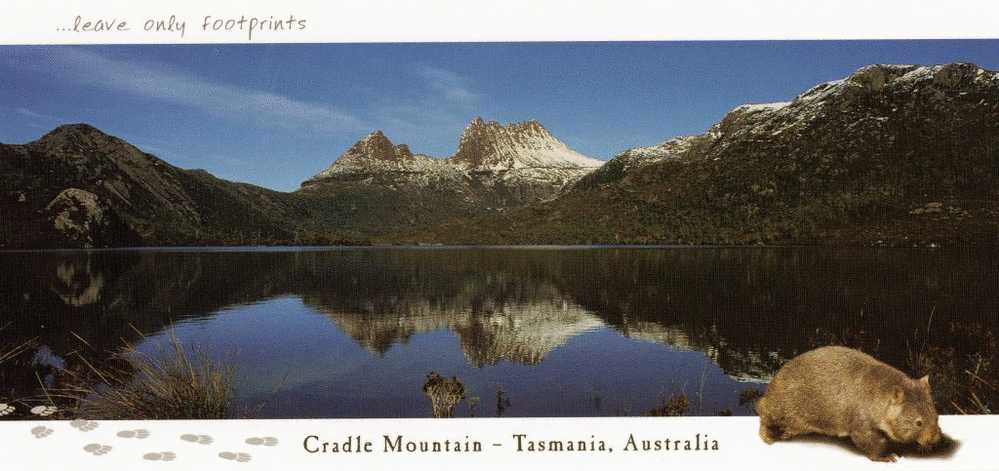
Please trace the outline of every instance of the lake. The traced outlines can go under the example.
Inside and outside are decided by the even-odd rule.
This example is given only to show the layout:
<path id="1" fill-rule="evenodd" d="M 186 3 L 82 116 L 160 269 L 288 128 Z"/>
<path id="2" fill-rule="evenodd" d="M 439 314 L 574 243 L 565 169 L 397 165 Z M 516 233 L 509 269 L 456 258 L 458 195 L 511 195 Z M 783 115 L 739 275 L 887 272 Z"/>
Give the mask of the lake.
<path id="1" fill-rule="evenodd" d="M 59 371 L 83 355 L 98 363 L 128 343 L 150 355 L 165 350 L 172 335 L 190 349 L 224 361 L 236 370 L 235 393 L 239 409 L 261 418 L 429 417 L 431 408 L 421 389 L 431 370 L 464 382 L 467 399 L 457 408 L 456 416 L 589 416 L 646 414 L 672 395 L 687 395 L 689 415 L 753 414 L 752 403 L 739 398 L 748 390 L 762 390 L 781 363 L 808 349 L 833 343 L 857 346 L 911 374 L 914 352 L 941 351 L 959 359 L 982 355 L 996 335 L 999 309 L 997 257 L 990 251 L 904 249 L 631 247 L 503 247 L 495 248 L 231 248 L 0 252 L 0 346 L 36 339 L 30 352 L 0 365 L 0 398 L 41 395 L 39 382 L 55 382 Z"/>

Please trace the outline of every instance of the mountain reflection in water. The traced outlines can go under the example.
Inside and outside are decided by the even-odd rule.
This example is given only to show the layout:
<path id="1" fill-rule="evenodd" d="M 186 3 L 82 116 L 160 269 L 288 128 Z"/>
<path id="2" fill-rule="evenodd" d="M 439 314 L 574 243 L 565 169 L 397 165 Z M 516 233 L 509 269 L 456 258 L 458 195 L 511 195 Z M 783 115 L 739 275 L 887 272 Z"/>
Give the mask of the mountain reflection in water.
<path id="1" fill-rule="evenodd" d="M 738 392 L 769 379 L 783 361 L 817 345 L 840 342 L 862 347 L 904 370 L 912 333 L 932 325 L 960 324 L 995 333 L 999 303 L 995 260 L 990 253 L 913 250 L 798 248 L 389 248 L 297 249 L 243 249 L 8 252 L 0 254 L 0 327 L 4 346 L 36 338 L 34 357 L 43 352 L 47 362 L 32 361 L 30 352 L 0 366 L 3 394 L 36 395 L 36 370 L 49 375 L 86 341 L 97 362 L 129 341 L 150 352 L 161 346 L 171 330 L 183 341 L 232 360 L 237 370 L 236 397 L 246 405 L 262 404 L 260 417 L 429 416 L 429 407 L 419 388 L 429 370 L 460 377 L 479 405 L 458 410 L 459 415 L 494 415 L 497 390 L 501 388 L 512 406 L 498 410 L 511 416 L 642 414 L 674 391 L 696 396 L 694 413 L 712 415 L 726 408 L 737 414 L 751 413 L 750 406 L 738 405 Z M 949 336 L 930 337 L 930 341 L 953 342 Z"/>

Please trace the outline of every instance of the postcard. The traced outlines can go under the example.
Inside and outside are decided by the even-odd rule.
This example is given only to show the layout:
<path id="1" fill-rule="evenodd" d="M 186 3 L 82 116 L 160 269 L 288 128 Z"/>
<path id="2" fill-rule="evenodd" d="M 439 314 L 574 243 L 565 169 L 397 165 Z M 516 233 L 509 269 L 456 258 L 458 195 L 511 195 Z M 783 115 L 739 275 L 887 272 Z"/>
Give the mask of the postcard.
<path id="1" fill-rule="evenodd" d="M 999 86 L 999 7 L 981 1 L 949 6 L 890 2 L 523 2 L 248 2 L 244 5 L 18 2 L 0 20 L 0 443 L 2 469 L 506 469 L 513 467 L 568 469 L 995 469 L 994 438 L 999 428 Z"/>

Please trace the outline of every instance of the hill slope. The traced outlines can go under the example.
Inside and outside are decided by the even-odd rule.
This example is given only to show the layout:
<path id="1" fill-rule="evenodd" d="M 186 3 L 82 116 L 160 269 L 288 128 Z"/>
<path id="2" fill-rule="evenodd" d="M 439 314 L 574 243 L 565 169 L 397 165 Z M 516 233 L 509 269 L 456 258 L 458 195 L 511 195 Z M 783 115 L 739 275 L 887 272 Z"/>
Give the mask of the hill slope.
<path id="1" fill-rule="evenodd" d="M 218 179 L 203 171 L 180 169 L 88 125 L 64 125 L 30 144 L 0 146 L 0 248 L 283 243 L 429 242 L 486 244 L 581 243 L 783 244 L 942 245 L 997 245 L 999 231 L 999 75 L 968 63 L 936 66 L 875 65 L 862 68 L 846 78 L 812 87 L 786 103 L 738 106 L 703 134 L 672 139 L 655 146 L 630 149 L 605 163 L 577 154 L 534 121 L 506 125 L 475 119 L 464 129 L 455 154 L 444 160 L 416 154 L 377 131 L 360 140 L 329 167 L 290 194 Z"/>
<path id="2" fill-rule="evenodd" d="M 243 243 L 260 240 L 293 238 L 287 227 L 295 210 L 287 195 L 251 185 L 220 180 L 203 171 L 179 169 L 87 124 L 60 126 L 36 141 L 23 145 L 0 145 L 0 212 L 5 220 L 0 231 L 0 247 L 14 248 L 37 247 L 88 247 L 211 243 L 226 240 Z"/>
<path id="3" fill-rule="evenodd" d="M 408 235 L 410 239 L 457 243 L 834 243 L 910 246 L 916 244 L 995 244 L 999 239 L 999 75 L 970 64 L 952 64 L 932 67 L 877 65 L 862 68 L 843 80 L 820 84 L 787 103 L 738 106 L 704 134 L 673 139 L 657 146 L 627 150 L 584 178 L 553 201 L 498 215 L 444 225 L 427 234 Z"/>
<path id="4" fill-rule="evenodd" d="M 298 192 L 285 193 L 216 178 L 204 170 L 183 170 L 87 124 L 62 125 L 34 142 L 21 145 L 0 145 L 0 248 L 27 248 L 286 243 L 291 244 L 363 243 L 386 234 L 503 210 L 550 198 L 601 163 L 572 151 L 536 122 L 502 125 L 475 119 L 465 131 L 459 145 L 460 159 L 437 159 L 412 153 L 406 145 L 395 145 L 378 130 L 361 139 L 327 169 L 304 183 Z"/>

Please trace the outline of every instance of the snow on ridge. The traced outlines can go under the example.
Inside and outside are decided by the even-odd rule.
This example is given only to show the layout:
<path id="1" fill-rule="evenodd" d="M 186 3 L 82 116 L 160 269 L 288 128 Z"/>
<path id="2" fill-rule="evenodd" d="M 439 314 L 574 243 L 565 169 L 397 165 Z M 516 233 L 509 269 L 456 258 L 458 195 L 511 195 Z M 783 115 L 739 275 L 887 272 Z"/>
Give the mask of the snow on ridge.
<path id="1" fill-rule="evenodd" d="M 625 153 L 635 156 L 642 157 L 664 157 L 679 154 L 689 149 L 693 140 L 699 136 L 693 135 L 688 135 L 671 138 L 659 144 L 628 149 Z"/>
<path id="2" fill-rule="evenodd" d="M 826 82 L 815 86 L 802 93 L 796 98 L 794 102 L 821 102 L 826 98 L 838 92 L 847 86 L 863 86 L 865 78 L 875 71 L 883 71 L 888 72 L 888 76 L 884 78 L 884 84 L 893 83 L 908 83 L 933 79 L 939 73 L 946 68 L 971 66 L 975 68 L 975 81 L 982 81 L 999 80 L 999 72 L 990 71 L 971 63 L 949 63 L 947 64 L 925 65 L 895 64 L 873 64 L 859 68 L 848 76 L 842 79 Z"/>
<path id="3" fill-rule="evenodd" d="M 760 136 L 775 137 L 804 125 L 819 116 L 826 102 L 858 87 L 877 87 L 936 79 L 941 70 L 954 68 L 963 73 L 971 72 L 975 82 L 999 82 L 999 72 L 987 70 L 972 64 L 913 65 L 875 64 L 859 68 L 846 77 L 817 84 L 801 93 L 789 102 L 746 104 L 735 107 L 723 120 L 713 125 L 702 134 L 673 138 L 656 145 L 630 148 L 614 157 L 627 169 L 682 156 L 697 139 L 704 139 L 708 142 L 718 139 L 724 134 L 735 133 L 752 133 Z M 887 119 L 882 116 L 873 119 Z"/>
<path id="4" fill-rule="evenodd" d="M 753 113 L 753 112 L 766 111 L 775 111 L 786 107 L 792 103 L 790 102 L 772 102 L 774 103 L 750 104 L 745 104 L 737 106 L 733 111 L 741 111 Z"/>
<path id="5" fill-rule="evenodd" d="M 474 173 L 490 172 L 504 180 L 550 181 L 561 184 L 576 179 L 602 165 L 604 161 L 588 157 L 573 150 L 553 136 L 535 120 L 502 125 L 494 121 L 486 122 L 477 117 L 466 128 L 462 135 L 458 151 L 453 157 L 441 159 L 421 154 L 412 154 L 406 145 L 393 145 L 381 131 L 371 132 L 338 157 L 330 166 L 306 182 L 342 177 L 355 178 L 378 174 L 393 175 L 416 182 L 436 180 L 459 181 L 468 178 Z"/>
<path id="6" fill-rule="evenodd" d="M 596 168 L 602 166 L 604 162 L 599 160 L 588 157 L 573 150 L 563 143 L 554 138 L 548 139 L 530 139 L 510 149 L 510 153 L 513 155 L 511 168 L 563 168 L 567 167 L 588 168 Z"/>
<path id="7" fill-rule="evenodd" d="M 907 81 L 913 81 L 932 76 L 932 74 L 938 71 L 942 66 L 919 66 L 902 75 L 896 80 Z"/>
<path id="8" fill-rule="evenodd" d="M 460 163 L 472 170 L 485 170 L 498 171 L 529 168 L 565 168 L 590 169 L 602 166 L 604 162 L 600 160 L 591 158 L 573 150 L 556 138 L 538 122 L 534 120 L 503 125 L 495 121 L 484 121 L 480 118 L 475 118 L 465 129 L 461 137 L 458 150 L 452 158 L 456 163 Z"/>
<path id="9" fill-rule="evenodd" d="M 476 117 L 467 124 L 461 136 L 457 152 L 446 160 L 416 155 L 404 161 L 379 161 L 363 158 L 349 162 L 341 158 L 313 179 L 349 172 L 395 171 L 402 172 L 442 171 L 446 166 L 448 172 L 508 172 L 526 169 L 550 169 L 556 173 L 570 171 L 582 174 L 602 166 L 606 162 L 579 153 L 555 137 L 536 120 L 504 124 Z M 818 84 L 799 94 L 790 102 L 743 104 L 732 109 L 732 119 L 718 123 L 700 135 L 674 138 L 657 145 L 629 149 L 618 156 L 629 165 L 640 165 L 646 162 L 677 156 L 685 152 L 694 138 L 717 139 L 722 133 L 739 132 L 756 132 L 776 136 L 810 121 L 822 113 L 827 101 L 837 100 L 842 94 L 855 92 L 858 87 L 878 89 L 892 83 L 911 86 L 915 83 L 939 78 L 941 70 L 969 74 L 975 82 L 999 81 L 999 73 L 983 69 L 973 64 L 919 65 L 874 64 L 859 68 L 844 78 Z M 362 140 L 375 140 L 385 138 L 377 130 Z"/>
<path id="10" fill-rule="evenodd" d="M 617 155 L 614 159 L 622 164 L 624 169 L 627 170 L 642 167 L 669 159 L 675 159 L 680 157 L 691 148 L 694 142 L 705 137 L 704 133 L 701 135 L 691 135 L 674 137 L 656 145 L 631 148 Z"/>
<path id="11" fill-rule="evenodd" d="M 846 79 L 839 79 L 837 80 L 825 82 L 812 87 L 798 95 L 794 101 L 797 102 L 822 102 L 826 98 L 839 90 L 846 81 Z"/>
<path id="12" fill-rule="evenodd" d="M 926 67 L 915 64 L 900 64 L 881 63 L 871 64 L 861 67 L 849 75 L 852 76 L 865 73 L 868 71 L 876 69 L 895 71 L 897 72 L 920 67 Z"/>

